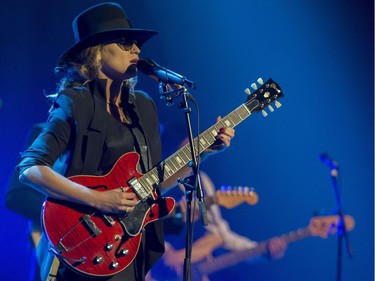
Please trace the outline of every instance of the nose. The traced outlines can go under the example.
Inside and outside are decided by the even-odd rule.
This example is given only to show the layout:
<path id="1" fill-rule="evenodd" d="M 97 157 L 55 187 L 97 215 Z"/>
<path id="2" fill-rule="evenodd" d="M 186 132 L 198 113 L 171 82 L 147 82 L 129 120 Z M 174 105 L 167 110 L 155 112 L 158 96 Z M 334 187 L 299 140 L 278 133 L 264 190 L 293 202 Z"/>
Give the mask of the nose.
<path id="1" fill-rule="evenodd" d="M 136 43 L 133 43 L 132 47 L 130 51 L 130 52 L 138 55 L 138 53 L 139 55 L 141 51 L 140 49 L 137 45 Z"/>

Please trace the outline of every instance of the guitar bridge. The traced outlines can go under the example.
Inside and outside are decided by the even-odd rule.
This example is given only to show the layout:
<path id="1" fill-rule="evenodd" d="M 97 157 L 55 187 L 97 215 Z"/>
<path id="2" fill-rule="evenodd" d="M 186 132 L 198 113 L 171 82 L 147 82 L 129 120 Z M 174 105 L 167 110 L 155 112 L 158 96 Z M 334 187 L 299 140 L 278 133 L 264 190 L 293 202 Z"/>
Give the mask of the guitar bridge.
<path id="1" fill-rule="evenodd" d="M 94 222 L 93 222 L 89 216 L 90 215 L 85 214 L 82 218 L 82 220 L 87 227 L 91 232 L 92 234 L 96 236 L 100 234 L 101 232 L 101 231 Z"/>

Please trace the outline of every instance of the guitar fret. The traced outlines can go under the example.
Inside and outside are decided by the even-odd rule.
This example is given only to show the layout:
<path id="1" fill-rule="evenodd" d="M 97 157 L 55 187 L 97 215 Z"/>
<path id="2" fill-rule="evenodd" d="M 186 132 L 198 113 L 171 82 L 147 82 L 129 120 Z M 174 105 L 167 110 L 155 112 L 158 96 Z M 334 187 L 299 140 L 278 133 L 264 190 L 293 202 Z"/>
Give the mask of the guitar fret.
<path id="1" fill-rule="evenodd" d="M 212 129 L 211 130 L 212 126 L 210 129 L 211 129 L 210 132 L 210 133 L 212 137 L 216 137 L 218 133 L 218 131 L 215 127 Z"/>
<path id="2" fill-rule="evenodd" d="M 208 141 L 205 136 L 205 133 L 203 133 L 200 138 L 200 141 L 202 149 L 204 150 L 209 147 L 210 143 Z"/>
<path id="3" fill-rule="evenodd" d="M 163 167 L 166 174 L 167 172 L 168 176 L 168 177 L 172 175 L 173 173 L 172 169 L 170 168 L 168 164 L 164 163 Z"/>
<path id="4" fill-rule="evenodd" d="M 244 119 L 251 115 L 251 112 L 248 107 L 243 104 L 235 110 L 240 115 L 242 119 Z M 254 100 L 253 103 L 256 103 Z"/>
<path id="5" fill-rule="evenodd" d="M 176 159 L 174 154 L 169 158 L 169 162 L 178 170 L 180 167 L 181 169 L 181 167 L 177 160 Z"/>
<path id="6" fill-rule="evenodd" d="M 154 171 L 150 174 L 150 175 L 154 181 L 155 184 L 158 184 L 159 183 L 159 179 L 155 174 L 156 170 Z"/>
<path id="7" fill-rule="evenodd" d="M 227 117 L 231 120 L 231 122 L 234 124 L 238 124 L 242 121 L 241 117 L 236 113 L 238 112 L 234 112 L 234 113 Z"/>
<path id="8" fill-rule="evenodd" d="M 197 154 L 198 156 L 198 142 L 197 138 L 195 138 L 193 144 L 194 142 L 194 146 L 193 148 L 196 156 Z M 203 151 L 201 146 L 199 143 L 199 152 L 202 152 Z"/>
<path id="9" fill-rule="evenodd" d="M 181 168 L 184 164 L 182 163 L 184 162 L 182 158 L 177 154 L 175 157 L 175 159 L 180 166 Z"/>
<path id="10" fill-rule="evenodd" d="M 177 169 L 178 170 L 176 166 L 174 166 L 173 161 L 172 163 L 171 159 L 169 159 L 169 163 L 167 164 L 172 172 L 172 176 L 176 171 L 177 173 Z"/>
<path id="11" fill-rule="evenodd" d="M 146 188 L 148 192 L 152 191 L 152 187 L 154 183 L 154 181 L 153 183 L 149 177 L 145 177 L 145 179 L 148 185 Z"/>
<path id="12" fill-rule="evenodd" d="M 190 158 L 186 156 L 185 152 L 183 151 L 185 150 L 181 150 L 179 154 L 180 157 L 183 161 L 185 166 L 190 160 Z"/>
<path id="13" fill-rule="evenodd" d="M 227 127 L 233 127 L 232 121 L 228 118 L 229 119 L 224 119 L 223 122 L 226 128 Z"/>
<path id="14" fill-rule="evenodd" d="M 209 138 L 212 144 L 213 143 L 214 143 L 216 139 L 217 132 L 212 129 L 212 127 L 210 127 L 205 133 L 206 137 L 207 135 L 206 139 L 208 139 L 208 135 L 210 138 Z"/>
<path id="15" fill-rule="evenodd" d="M 208 131 L 205 131 L 202 135 L 209 144 L 211 142 L 212 143 L 216 140 L 215 136 L 212 135 L 210 131 L 211 130 L 206 130 Z"/>
<path id="16" fill-rule="evenodd" d="M 190 145 L 189 144 L 185 145 L 185 148 L 184 148 L 189 156 L 190 161 L 191 159 L 191 157 L 192 153 L 190 147 Z"/>

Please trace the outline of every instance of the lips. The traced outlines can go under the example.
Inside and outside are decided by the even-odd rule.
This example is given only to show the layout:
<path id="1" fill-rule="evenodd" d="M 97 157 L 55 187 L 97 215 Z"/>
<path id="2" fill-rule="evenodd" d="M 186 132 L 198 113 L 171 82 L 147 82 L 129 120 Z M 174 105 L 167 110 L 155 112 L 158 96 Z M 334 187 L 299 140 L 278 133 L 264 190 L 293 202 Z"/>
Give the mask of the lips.
<path id="1" fill-rule="evenodd" d="M 134 59 L 130 61 L 132 64 L 138 64 L 136 63 L 140 60 L 138 59 Z"/>

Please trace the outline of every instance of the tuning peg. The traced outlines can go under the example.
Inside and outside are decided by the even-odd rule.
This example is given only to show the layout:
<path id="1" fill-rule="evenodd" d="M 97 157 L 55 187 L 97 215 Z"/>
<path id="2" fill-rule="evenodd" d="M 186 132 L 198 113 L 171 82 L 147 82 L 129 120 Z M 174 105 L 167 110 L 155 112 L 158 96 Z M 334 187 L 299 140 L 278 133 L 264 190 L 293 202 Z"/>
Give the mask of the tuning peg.
<path id="1" fill-rule="evenodd" d="M 250 89 L 248 88 L 247 88 L 244 90 L 247 95 L 250 95 L 251 93 Z"/>
<path id="2" fill-rule="evenodd" d="M 249 192 L 249 187 L 247 186 L 246 185 L 243 189 L 243 194 L 247 195 Z"/>
<path id="3" fill-rule="evenodd" d="M 270 105 L 268 105 L 268 110 L 269 108 L 270 112 L 274 112 L 274 108 Z"/>
<path id="4" fill-rule="evenodd" d="M 275 104 L 276 108 L 280 108 L 282 105 L 280 102 L 276 101 L 275 100 Z"/>
<path id="5" fill-rule="evenodd" d="M 257 81 L 260 85 L 263 85 L 264 83 L 262 78 L 258 78 Z"/>
<path id="6" fill-rule="evenodd" d="M 252 82 L 251 87 L 252 88 L 255 90 L 257 90 L 257 86 L 254 82 L 253 84 Z"/>
<path id="7" fill-rule="evenodd" d="M 264 110 L 260 111 L 262 112 L 263 117 L 267 117 L 268 113 Z"/>

